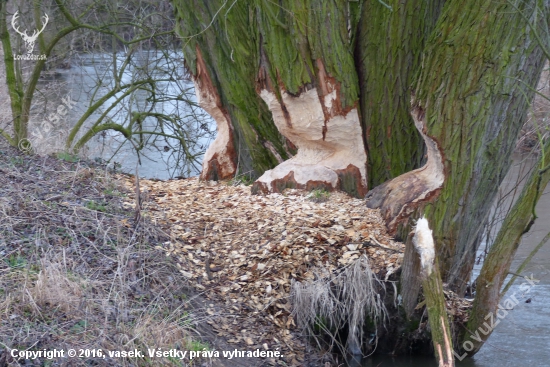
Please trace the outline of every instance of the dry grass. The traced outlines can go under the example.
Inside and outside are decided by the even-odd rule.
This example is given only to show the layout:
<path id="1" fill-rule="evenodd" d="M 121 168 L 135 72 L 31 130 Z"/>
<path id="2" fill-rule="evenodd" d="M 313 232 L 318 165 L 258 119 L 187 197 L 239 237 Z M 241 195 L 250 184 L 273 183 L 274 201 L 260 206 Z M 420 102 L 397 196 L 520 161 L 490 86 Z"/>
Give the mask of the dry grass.
<path id="1" fill-rule="evenodd" d="M 50 157 L 26 156 L 11 148 L 0 144 L 0 366 L 36 365 L 67 366 L 151 366 L 155 365 L 182 366 L 190 362 L 173 359 L 125 358 L 62 358 L 55 360 L 15 360 L 9 356 L 9 349 L 29 350 L 76 349 L 130 350 L 135 348 L 144 352 L 149 348 L 201 349 L 208 346 L 195 341 L 190 337 L 197 318 L 189 304 L 187 285 L 177 268 L 166 255 L 161 245 L 169 239 L 145 214 L 137 224 L 133 222 L 134 212 L 122 205 L 125 192 L 111 177 L 109 172 L 82 162 L 65 162 Z"/>
<path id="2" fill-rule="evenodd" d="M 292 313 L 305 334 L 313 337 L 321 347 L 323 343 L 321 340 L 323 335 L 330 335 L 329 350 L 333 348 L 334 342 L 344 355 L 346 350 L 357 355 L 362 353 L 361 348 L 365 321 L 367 317 L 377 327 L 388 321 L 388 314 L 383 301 L 385 286 L 371 269 L 368 258 L 364 255 L 337 273 L 318 272 L 316 280 L 304 283 L 298 282 L 293 282 L 291 292 Z M 338 332 L 346 326 L 348 330 L 345 345 L 339 342 Z"/>

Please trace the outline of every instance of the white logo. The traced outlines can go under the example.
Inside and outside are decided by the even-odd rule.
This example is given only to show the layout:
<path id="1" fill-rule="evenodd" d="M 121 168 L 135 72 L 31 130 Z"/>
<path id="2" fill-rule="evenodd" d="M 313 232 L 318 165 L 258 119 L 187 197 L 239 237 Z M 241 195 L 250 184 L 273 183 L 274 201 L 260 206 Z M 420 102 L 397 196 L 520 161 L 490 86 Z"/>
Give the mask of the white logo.
<path id="1" fill-rule="evenodd" d="M 18 29 L 16 25 L 16 20 L 18 17 L 18 11 L 13 15 L 11 24 L 13 28 L 17 33 L 21 35 L 26 46 L 27 55 L 30 55 L 33 51 L 35 43 L 38 37 L 44 30 L 48 22 L 49 18 L 47 14 L 44 14 L 43 18 L 44 18 L 42 29 L 33 31 L 32 35 L 28 36 L 26 28 L 24 32 L 22 32 Z"/>

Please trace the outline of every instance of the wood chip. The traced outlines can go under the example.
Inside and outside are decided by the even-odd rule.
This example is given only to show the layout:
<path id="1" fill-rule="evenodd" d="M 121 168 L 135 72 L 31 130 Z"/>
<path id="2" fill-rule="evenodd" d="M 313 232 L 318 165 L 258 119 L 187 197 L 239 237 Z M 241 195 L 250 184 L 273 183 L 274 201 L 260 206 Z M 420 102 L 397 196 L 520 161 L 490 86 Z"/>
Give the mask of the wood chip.
<path id="1" fill-rule="evenodd" d="M 291 306 L 288 301 L 291 280 L 306 281 L 314 278 L 312 269 L 318 267 L 333 271 L 352 262 L 364 253 L 369 257 L 372 269 L 381 277 L 399 268 L 403 257 L 404 245 L 393 240 L 388 234 L 378 211 L 367 208 L 363 200 L 355 199 L 339 192 L 331 193 L 328 201 L 321 203 L 310 202 L 305 191 L 287 190 L 282 194 L 270 194 L 266 196 L 251 195 L 250 187 L 200 181 L 193 178 L 182 180 L 158 181 L 140 180 L 141 190 L 148 190 L 150 201 L 144 203 L 143 215 L 147 215 L 170 234 L 171 241 L 163 246 L 166 254 L 177 258 L 181 274 L 197 289 L 216 304 L 216 311 L 210 310 L 210 318 L 217 318 L 213 324 L 229 342 L 243 347 L 268 345 L 272 350 L 279 348 L 285 356 L 285 361 L 302 360 L 305 348 L 296 331 L 295 322 L 290 315 Z M 124 176 L 119 177 L 132 189 L 133 180 Z M 127 199 L 129 205 L 136 202 L 130 195 Z M 225 319 L 218 315 L 232 315 Z M 242 329 L 248 330 L 246 334 L 240 333 Z"/>

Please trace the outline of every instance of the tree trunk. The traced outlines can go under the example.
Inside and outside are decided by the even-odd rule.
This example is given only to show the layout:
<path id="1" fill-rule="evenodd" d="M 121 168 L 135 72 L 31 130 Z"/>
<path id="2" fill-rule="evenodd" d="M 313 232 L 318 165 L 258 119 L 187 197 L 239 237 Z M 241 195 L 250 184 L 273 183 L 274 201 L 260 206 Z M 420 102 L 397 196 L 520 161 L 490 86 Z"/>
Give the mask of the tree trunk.
<path id="1" fill-rule="evenodd" d="M 368 206 L 380 209 L 391 231 L 406 240 L 412 224 L 408 221 L 424 214 L 432 225 L 436 251 L 435 270 L 423 280 L 403 276 L 400 290 L 414 285 L 406 296 L 404 308 L 408 317 L 413 317 L 419 283 L 423 283 L 430 321 L 440 332 L 432 334 L 435 350 L 442 363 L 449 363 L 450 335 L 442 297 L 443 283 L 462 295 L 470 276 L 481 230 L 499 186 L 511 164 L 510 157 L 533 94 L 526 86 L 535 87 L 545 59 L 531 33 L 528 20 L 533 18 L 534 1 L 513 0 L 506 2 L 467 0 L 463 2 L 425 1 L 350 1 L 346 2 L 305 0 L 276 2 L 257 0 L 246 2 L 174 0 L 179 18 L 187 65 L 197 85 L 199 101 L 217 120 L 219 137 L 207 153 L 202 178 L 226 178 L 239 171 L 252 169 L 259 178 L 252 188 L 257 192 L 282 191 L 285 187 L 342 189 L 357 196 L 365 195 L 368 181 L 374 186 L 368 194 Z M 403 270 L 407 275 L 419 268 L 410 252 Z M 392 328 L 394 339 L 402 340 L 403 328 Z"/>
<path id="2" fill-rule="evenodd" d="M 17 146 L 21 140 L 27 138 L 26 125 L 21 122 L 23 86 L 16 76 L 15 67 L 15 61 L 13 55 L 10 37 L 7 26 L 7 2 L 0 2 L 0 38 L 2 45 L 5 66 L 6 74 L 6 82 L 10 99 L 14 130 L 14 138 L 10 137 L 9 133 L 0 130 L 2 136 L 6 138 L 11 144 Z"/>
<path id="3" fill-rule="evenodd" d="M 520 12 L 532 12 L 527 16 L 532 18 L 533 2 L 513 1 L 496 4 L 490 1 L 471 0 L 459 3 L 450 3 L 440 18 L 425 54 L 424 66 L 417 90 L 419 103 L 426 106 L 427 131 L 441 146 L 445 161 L 446 180 L 438 200 L 426 208 L 426 213 L 431 220 L 445 279 L 459 294 L 463 294 L 470 275 L 479 241 L 479 235 L 499 187 L 511 165 L 511 154 L 525 117 L 544 64 L 544 57 L 541 49 L 530 33 L 529 25 Z M 526 91 L 525 84 L 533 89 Z M 519 7 L 519 12 L 512 4 Z"/>
<path id="4" fill-rule="evenodd" d="M 179 19 L 183 39 L 186 64 L 192 74 L 196 85 L 199 104 L 215 119 L 218 126 L 218 137 L 206 153 L 201 178 L 206 179 L 224 179 L 232 177 L 238 173 L 251 173 L 254 177 L 289 157 L 293 151 L 292 147 L 278 132 L 267 107 L 256 91 L 256 83 L 260 59 L 259 48 L 261 39 L 254 9 L 246 2 L 234 2 L 230 4 L 226 1 L 217 0 L 205 1 L 176 1 L 176 15 Z"/>
<path id="5" fill-rule="evenodd" d="M 420 167 L 423 156 L 422 139 L 415 127 L 410 114 L 411 86 L 421 63 L 421 56 L 428 38 L 435 25 L 444 1 L 402 1 L 392 0 L 383 2 L 377 1 L 368 1 L 363 4 L 357 35 L 356 60 L 361 90 L 360 100 L 362 121 L 368 150 L 369 187 L 375 187 L 404 173 Z"/>
<path id="6" fill-rule="evenodd" d="M 454 367 L 453 349 L 449 324 L 446 308 L 442 281 L 437 259 L 435 256 L 435 247 L 431 231 L 425 218 L 420 218 L 417 223 L 413 239 L 413 244 L 420 258 L 420 276 L 427 307 L 434 351 L 440 367 Z"/>
<path id="7" fill-rule="evenodd" d="M 437 199 L 426 205 L 423 210 L 433 226 L 438 256 L 444 281 L 459 294 L 463 294 L 472 269 L 480 233 L 499 186 L 511 164 L 511 155 L 533 94 L 524 85 L 534 87 L 540 75 L 544 61 L 543 53 L 529 32 L 529 25 L 511 3 L 498 4 L 470 0 L 462 3 L 447 2 L 424 52 L 424 59 L 416 90 L 416 103 L 425 113 L 426 134 L 439 148 L 444 164 L 445 179 Z M 405 174 L 388 183 L 384 194 L 376 192 L 371 194 L 377 201 L 370 206 L 382 208 L 394 232 L 406 222 L 408 215 L 402 216 L 407 210 L 412 213 L 417 202 L 411 199 L 403 200 L 400 191 L 391 188 L 412 182 Z M 520 10 L 526 13 L 528 6 L 521 1 Z M 399 210 L 398 199 L 407 204 Z"/>
<path id="8" fill-rule="evenodd" d="M 491 334 L 494 328 L 494 320 L 498 318 L 501 295 L 500 291 L 507 276 L 513 259 L 519 245 L 522 235 L 527 232 L 536 219 L 535 206 L 550 180 L 550 139 L 547 139 L 537 165 L 533 171 L 521 194 L 505 219 L 499 232 L 483 264 L 482 269 L 476 283 L 476 295 L 470 317 L 466 328 L 467 332 L 463 333 L 463 343 L 461 349 L 473 354 L 478 351 Z M 466 343 L 471 343 L 474 348 L 465 348 Z"/>
<path id="9" fill-rule="evenodd" d="M 207 153 L 203 166 L 202 178 L 228 178 L 235 174 L 237 165 L 244 170 L 253 170 L 255 177 L 260 176 L 253 188 L 255 192 L 281 192 L 285 187 L 342 189 L 355 196 L 364 196 L 367 190 L 366 156 L 358 108 L 359 86 L 352 52 L 353 48 L 351 35 L 348 31 L 359 8 L 355 3 L 343 8 L 339 1 L 288 1 L 281 5 L 260 0 L 252 2 L 235 2 L 230 6 L 225 2 L 176 1 L 185 46 L 184 50 L 186 61 L 195 81 L 200 104 L 213 115 L 218 125 L 218 137 Z"/>

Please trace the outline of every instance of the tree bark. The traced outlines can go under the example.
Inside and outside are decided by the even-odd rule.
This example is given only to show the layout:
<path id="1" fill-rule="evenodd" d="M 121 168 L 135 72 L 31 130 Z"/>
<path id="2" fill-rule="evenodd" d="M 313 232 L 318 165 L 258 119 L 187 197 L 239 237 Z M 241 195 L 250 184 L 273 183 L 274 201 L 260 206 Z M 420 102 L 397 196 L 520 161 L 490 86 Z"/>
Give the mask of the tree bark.
<path id="1" fill-rule="evenodd" d="M 261 176 L 252 188 L 256 192 L 281 192 L 285 187 L 341 189 L 355 196 L 363 197 L 367 190 L 366 156 L 358 109 L 359 87 L 354 63 L 352 35 L 346 25 L 354 23 L 354 16 L 358 11 L 356 3 L 343 8 L 339 1 L 287 1 L 279 4 L 257 0 L 253 2 L 236 2 L 229 7 L 228 2 L 216 1 L 205 3 L 197 1 L 175 2 L 185 43 L 185 58 L 197 86 L 199 101 L 215 118 L 218 124 L 218 138 L 206 155 L 202 174 L 202 178 L 226 178 L 235 174 L 237 166 L 254 171 L 254 177 Z"/>
<path id="2" fill-rule="evenodd" d="M 523 17 L 511 3 L 471 0 L 464 2 L 447 2 L 425 50 L 422 70 L 416 90 L 417 103 L 425 109 L 427 135 L 433 138 L 442 149 L 446 178 L 437 200 L 426 206 L 425 213 L 432 224 L 443 278 L 457 293 L 463 294 L 470 275 L 479 241 L 479 233 L 488 214 L 500 184 L 511 164 L 511 154 L 533 95 L 531 91 L 525 91 L 524 85 L 534 87 L 538 81 L 544 62 L 543 54 L 537 43 L 529 33 L 529 26 Z M 532 11 L 529 4 L 522 1 L 514 1 L 515 5 L 523 12 Z"/>
<path id="3" fill-rule="evenodd" d="M 185 62 L 195 81 L 199 103 L 214 117 L 218 126 L 218 137 L 207 153 L 203 166 L 202 179 L 222 179 L 229 178 L 236 174 L 250 174 L 255 177 L 287 158 L 293 153 L 292 147 L 278 132 L 267 107 L 256 91 L 257 68 L 260 62 L 259 49 L 261 38 L 254 9 L 246 2 L 229 2 L 220 0 L 206 1 L 175 1 L 177 16 L 184 45 Z"/>
<path id="4" fill-rule="evenodd" d="M 535 206 L 550 180 L 550 139 L 547 139 L 537 164 L 524 187 L 520 196 L 505 219 L 499 232 L 483 264 L 481 272 L 476 281 L 476 295 L 468 324 L 462 338 L 464 342 L 468 341 L 473 343 L 473 348 L 467 351 L 472 354 L 477 352 L 492 333 L 494 327 L 488 324 L 488 319 L 495 320 L 501 298 L 501 289 L 510 269 L 511 264 L 520 242 L 522 235 L 527 232 L 536 219 Z"/>
<path id="5" fill-rule="evenodd" d="M 423 160 L 423 141 L 414 124 L 410 114 L 411 86 L 417 76 L 422 54 L 428 38 L 436 23 L 444 1 L 404 1 L 392 0 L 383 2 L 377 1 L 367 1 L 363 3 L 357 34 L 356 61 L 361 91 L 360 97 L 361 113 L 368 153 L 369 187 L 375 187 L 391 179 L 420 167 Z"/>
<path id="6" fill-rule="evenodd" d="M 445 303 L 445 296 L 443 290 L 443 285 L 437 259 L 435 255 L 435 247 L 432 232 L 429 227 L 428 222 L 425 218 L 420 218 L 417 223 L 412 241 L 417 252 L 420 258 L 420 274 L 430 325 L 433 346 L 436 358 L 440 367 L 454 367 L 454 361 L 452 341 L 452 336 L 449 325 Z"/>
<path id="7" fill-rule="evenodd" d="M 6 73 L 6 82 L 10 99 L 14 130 L 14 135 L 13 139 L 7 132 L 2 131 L 2 135 L 13 145 L 17 146 L 21 140 L 27 138 L 26 124 L 22 122 L 22 99 L 24 88 L 16 76 L 15 67 L 15 63 L 13 55 L 10 37 L 7 26 L 7 2 L 0 2 L 0 40 L 2 44 L 3 53 Z"/>

